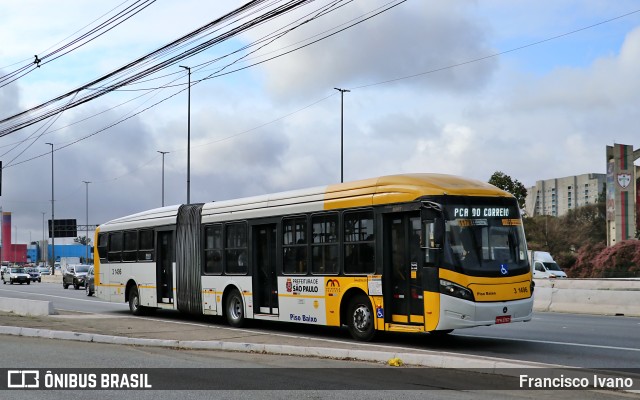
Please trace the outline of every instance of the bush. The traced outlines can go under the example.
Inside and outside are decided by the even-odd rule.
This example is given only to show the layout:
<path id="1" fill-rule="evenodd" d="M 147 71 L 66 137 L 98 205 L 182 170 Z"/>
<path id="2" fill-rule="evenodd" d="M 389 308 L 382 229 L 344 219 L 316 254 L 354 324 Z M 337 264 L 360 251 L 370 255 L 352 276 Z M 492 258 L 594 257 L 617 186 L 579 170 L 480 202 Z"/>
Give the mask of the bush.
<path id="1" fill-rule="evenodd" d="M 634 277 L 640 277 L 640 240 L 625 240 L 611 247 L 607 247 L 601 243 L 584 245 L 578 250 L 575 263 L 569 273 L 569 277 L 582 278 L 611 278 Z"/>

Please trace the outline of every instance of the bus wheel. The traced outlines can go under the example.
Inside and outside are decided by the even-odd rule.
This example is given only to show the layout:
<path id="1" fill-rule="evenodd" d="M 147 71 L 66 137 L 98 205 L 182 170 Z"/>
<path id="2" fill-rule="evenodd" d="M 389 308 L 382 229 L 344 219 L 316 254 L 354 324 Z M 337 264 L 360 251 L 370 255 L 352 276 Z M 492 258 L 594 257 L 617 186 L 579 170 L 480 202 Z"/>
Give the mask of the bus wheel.
<path id="1" fill-rule="evenodd" d="M 136 287 L 132 287 L 131 292 L 129 295 L 129 307 L 132 314 L 138 316 L 143 315 L 145 314 L 144 310 L 146 308 L 140 305 L 139 293 L 137 288 Z"/>
<path id="2" fill-rule="evenodd" d="M 362 341 L 368 341 L 372 340 L 375 334 L 374 317 L 370 300 L 365 295 L 358 295 L 351 300 L 348 310 L 347 323 L 350 332 L 353 338 Z"/>
<path id="3" fill-rule="evenodd" d="M 231 291 L 226 300 L 226 304 L 225 308 L 226 316 L 228 323 L 233 327 L 238 328 L 244 326 L 244 310 L 243 301 L 240 293 L 236 290 Z"/>

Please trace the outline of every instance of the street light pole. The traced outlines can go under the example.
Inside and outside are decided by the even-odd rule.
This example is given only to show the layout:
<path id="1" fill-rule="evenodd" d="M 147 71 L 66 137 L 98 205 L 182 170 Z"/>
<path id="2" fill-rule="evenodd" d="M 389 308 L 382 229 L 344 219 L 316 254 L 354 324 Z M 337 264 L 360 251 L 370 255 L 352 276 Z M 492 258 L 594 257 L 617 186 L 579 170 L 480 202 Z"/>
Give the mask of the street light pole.
<path id="1" fill-rule="evenodd" d="M 190 204 L 190 102 L 191 72 L 191 68 L 186 66 L 179 66 L 185 68 L 188 72 L 188 138 L 187 171 L 187 204 Z"/>
<path id="2" fill-rule="evenodd" d="M 350 92 L 350 90 L 338 88 L 333 88 L 341 92 L 341 184 L 344 180 L 343 167 L 344 152 L 343 154 L 343 136 L 344 129 L 343 131 L 344 123 L 343 125 L 344 117 L 344 112 L 343 105 L 344 93 L 346 92 Z"/>
<path id="3" fill-rule="evenodd" d="M 83 181 L 84 184 L 85 182 L 86 188 L 86 233 L 85 240 L 86 252 L 85 263 L 89 264 L 89 241 L 88 232 L 89 228 L 88 211 L 88 184 L 92 182 L 88 181 Z"/>
<path id="4" fill-rule="evenodd" d="M 164 195 L 165 191 L 164 186 L 164 168 L 165 154 L 170 153 L 167 151 L 157 151 L 157 152 L 162 154 L 162 207 L 166 206 L 165 205 Z"/>
<path id="5" fill-rule="evenodd" d="M 55 233 L 54 200 L 54 155 L 53 157 L 54 152 L 54 148 L 52 143 L 45 143 L 51 146 L 51 166 L 52 164 L 51 172 L 52 192 L 51 199 L 52 211 L 51 228 L 52 250 L 52 258 L 51 271 L 51 275 L 55 275 Z"/>
<path id="6" fill-rule="evenodd" d="M 44 246 L 45 240 L 45 212 L 41 212 L 42 214 L 42 232 L 43 238 L 41 244 L 41 246 Z M 48 248 L 47 251 L 43 251 L 43 256 L 41 260 L 41 261 L 45 261 L 45 265 L 47 265 Z"/>

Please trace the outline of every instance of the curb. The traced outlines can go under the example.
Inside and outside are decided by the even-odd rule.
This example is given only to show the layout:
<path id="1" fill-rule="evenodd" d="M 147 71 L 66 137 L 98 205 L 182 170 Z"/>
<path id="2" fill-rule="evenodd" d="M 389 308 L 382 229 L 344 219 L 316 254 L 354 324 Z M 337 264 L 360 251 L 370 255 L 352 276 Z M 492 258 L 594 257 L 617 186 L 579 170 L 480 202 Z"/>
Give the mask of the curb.
<path id="1" fill-rule="evenodd" d="M 507 369 L 526 368 L 556 368 L 565 367 L 558 365 L 473 356 L 460 356 L 449 354 L 422 354 L 386 351 L 374 351 L 335 348 L 309 347 L 286 345 L 215 341 L 187 341 L 164 339 L 151 339 L 84 333 L 69 331 L 61 331 L 10 326 L 0 326 L 0 335 L 5 335 L 64 340 L 110 344 L 155 347 L 165 347 L 189 350 L 211 350 L 241 352 L 248 352 L 279 355 L 287 355 L 348 360 L 354 360 L 381 363 L 387 363 L 390 359 L 399 358 L 406 365 L 436 368 L 447 368 L 484 369 L 494 371 Z"/>

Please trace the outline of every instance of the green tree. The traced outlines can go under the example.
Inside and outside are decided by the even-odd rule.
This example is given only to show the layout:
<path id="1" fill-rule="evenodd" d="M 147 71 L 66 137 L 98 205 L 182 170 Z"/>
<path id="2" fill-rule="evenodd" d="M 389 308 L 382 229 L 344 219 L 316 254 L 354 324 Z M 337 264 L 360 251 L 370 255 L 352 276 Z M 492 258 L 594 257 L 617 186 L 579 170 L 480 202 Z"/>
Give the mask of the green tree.
<path id="1" fill-rule="evenodd" d="M 74 238 L 74 242 L 83 245 L 90 245 L 92 242 L 93 241 L 89 238 L 85 236 L 79 236 L 76 238 Z"/>
<path id="2" fill-rule="evenodd" d="M 512 178 L 504 173 L 500 171 L 496 171 L 489 179 L 489 183 L 514 195 L 521 210 L 524 208 L 527 190 L 522 183 L 517 180 Z"/>

